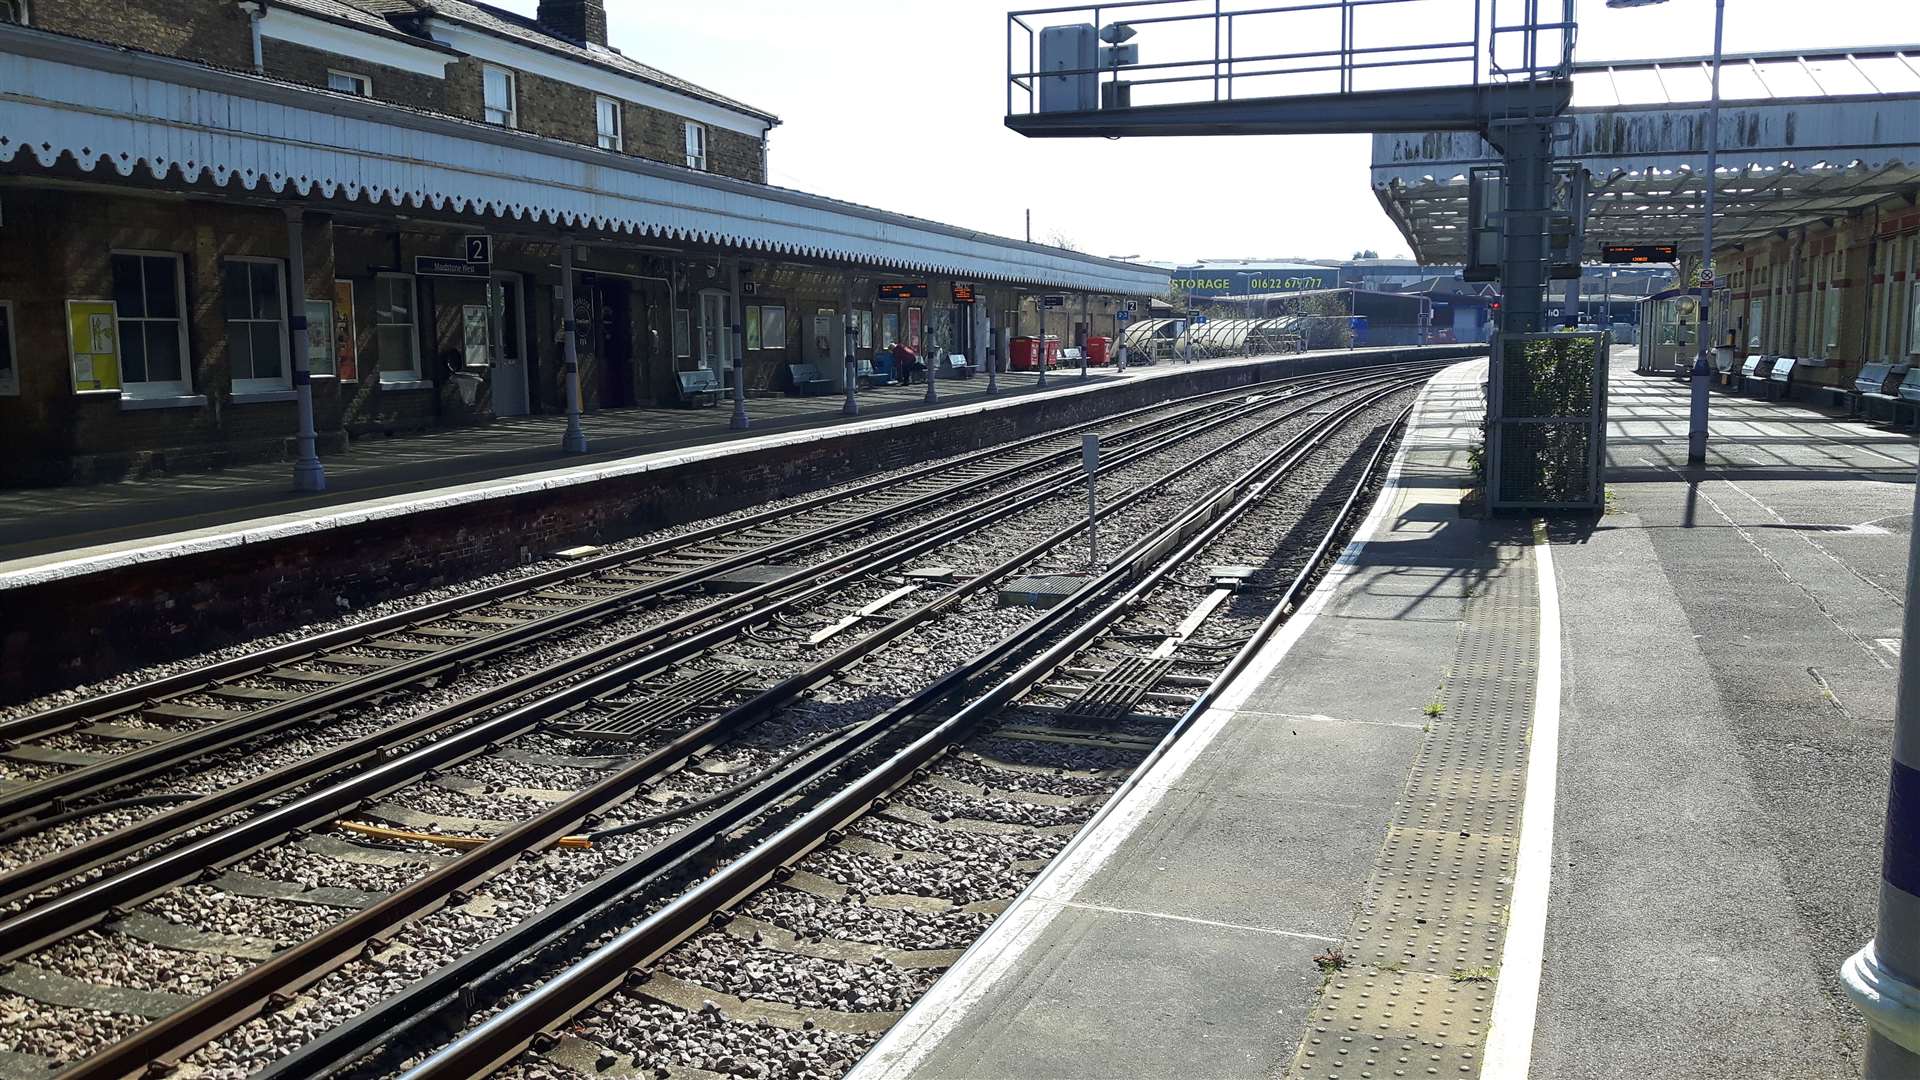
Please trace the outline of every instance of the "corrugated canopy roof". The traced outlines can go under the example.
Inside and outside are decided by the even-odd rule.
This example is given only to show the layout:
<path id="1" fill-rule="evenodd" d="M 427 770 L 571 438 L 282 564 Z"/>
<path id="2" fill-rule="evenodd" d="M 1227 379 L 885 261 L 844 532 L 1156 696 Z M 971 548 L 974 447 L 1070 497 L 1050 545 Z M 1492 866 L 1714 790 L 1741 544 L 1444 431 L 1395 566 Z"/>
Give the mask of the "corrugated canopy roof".
<path id="1" fill-rule="evenodd" d="M 1796 87 L 1773 72 L 1790 70 L 1824 85 L 1849 85 L 1859 93 L 1723 100 L 1718 130 L 1715 239 L 1730 243 L 1845 214 L 1894 194 L 1920 192 L 1920 62 L 1909 47 L 1848 52 L 1730 56 L 1724 66 L 1755 71 L 1781 90 Z M 1572 131 L 1559 156 L 1583 165 L 1593 181 L 1586 232 L 1587 256 L 1597 260 L 1601 244 L 1659 242 L 1697 245 L 1703 211 L 1707 110 L 1698 104 L 1643 103 L 1629 94 L 1630 104 L 1576 106 L 1568 114 Z M 1464 260 L 1469 169 L 1499 164 L 1499 157 L 1478 134 L 1455 132 L 1374 136 L 1372 176 L 1375 193 L 1424 263 Z M 1695 72 L 1699 57 L 1582 65 L 1575 85 L 1600 79 L 1610 89 L 1625 70 L 1656 74 L 1673 96 L 1687 92 L 1676 72 Z M 1846 56 L 1854 54 L 1876 90 L 1821 74 L 1836 63 L 1855 69 Z M 1867 58 L 1892 61 L 1909 74 L 1900 82 L 1864 65 Z"/>

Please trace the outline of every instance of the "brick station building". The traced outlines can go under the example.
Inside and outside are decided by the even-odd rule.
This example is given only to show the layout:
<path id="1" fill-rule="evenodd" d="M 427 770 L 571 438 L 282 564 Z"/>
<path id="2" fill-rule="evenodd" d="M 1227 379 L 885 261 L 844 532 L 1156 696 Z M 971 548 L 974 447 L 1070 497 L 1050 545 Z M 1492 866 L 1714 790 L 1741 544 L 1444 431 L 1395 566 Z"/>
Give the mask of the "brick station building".
<path id="1" fill-rule="evenodd" d="M 859 365 L 895 340 L 980 361 L 1037 293 L 1069 294 L 1049 331 L 1072 339 L 1110 332 L 1121 301 L 1162 292 L 1165 273 L 768 186 L 766 155 L 775 115 L 673 77 L 610 48 L 603 0 L 541 0 L 536 19 L 456 0 L 0 0 L 0 483 L 59 483 L 290 456 L 296 421 L 303 314 L 313 414 L 321 452 L 359 437 L 566 411 L 564 350 L 568 264 L 583 409 L 676 403 L 688 372 L 728 382 L 738 349 L 748 395 L 789 390 L 789 365 L 808 363 L 841 385 L 849 341 Z M 978 303 L 954 304 L 952 283 L 973 283 Z M 904 300 L 881 300 L 881 284 L 915 286 Z"/>

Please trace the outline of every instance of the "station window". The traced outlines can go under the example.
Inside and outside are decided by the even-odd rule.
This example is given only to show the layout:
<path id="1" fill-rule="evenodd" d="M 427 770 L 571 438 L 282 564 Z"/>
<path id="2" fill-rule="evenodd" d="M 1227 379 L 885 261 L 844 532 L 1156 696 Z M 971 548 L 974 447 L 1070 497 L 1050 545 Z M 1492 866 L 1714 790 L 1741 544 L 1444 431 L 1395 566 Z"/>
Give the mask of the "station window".
<path id="1" fill-rule="evenodd" d="M 516 79 L 513 71 L 488 65 L 483 71 L 484 91 L 484 120 L 488 123 L 510 128 L 517 128 L 517 106 Z"/>
<path id="2" fill-rule="evenodd" d="M 596 120 L 597 142 L 599 148 L 616 152 L 623 151 L 623 135 L 621 105 L 617 99 L 601 96 L 596 99 Z"/>
<path id="3" fill-rule="evenodd" d="M 224 261 L 222 299 L 233 388 L 236 393 L 262 392 L 289 387 L 288 338 L 282 267 L 278 260 L 234 257 Z"/>
<path id="4" fill-rule="evenodd" d="M 1747 350 L 1749 354 L 1764 352 L 1766 303 L 1765 297 L 1755 297 L 1750 301 L 1748 320 Z"/>
<path id="5" fill-rule="evenodd" d="M 360 74 L 330 69 L 327 74 L 327 85 L 330 90 L 369 98 L 373 96 L 370 78 Z"/>
<path id="6" fill-rule="evenodd" d="M 185 395 L 190 393 L 182 256 L 173 253 L 118 251 L 111 253 L 111 273 L 119 336 L 123 392 L 131 397 Z"/>
<path id="7" fill-rule="evenodd" d="M 684 126 L 685 158 L 686 167 L 703 171 L 708 168 L 707 141 L 707 132 L 704 125 L 688 120 Z"/>
<path id="8" fill-rule="evenodd" d="M 420 379 L 419 343 L 416 323 L 414 278 L 409 274 L 379 274 L 375 282 L 375 312 L 377 357 L 382 382 L 412 382 Z"/>
<path id="9" fill-rule="evenodd" d="M 0 0 L 0 23 L 13 23 L 21 25 L 29 25 L 27 0 Z"/>

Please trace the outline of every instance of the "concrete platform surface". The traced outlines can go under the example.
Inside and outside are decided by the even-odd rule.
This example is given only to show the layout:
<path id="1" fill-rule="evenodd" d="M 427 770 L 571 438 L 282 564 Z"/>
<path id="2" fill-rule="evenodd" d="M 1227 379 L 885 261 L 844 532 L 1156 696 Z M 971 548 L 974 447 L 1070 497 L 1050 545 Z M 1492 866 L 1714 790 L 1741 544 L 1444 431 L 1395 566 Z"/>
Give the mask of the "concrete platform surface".
<path id="1" fill-rule="evenodd" d="M 1385 936 L 1392 904 L 1368 899 L 1417 765 L 1449 736 L 1425 711 L 1447 681 L 1475 597 L 1528 561 L 1525 528 L 1460 518 L 1469 443 L 1483 414 L 1484 361 L 1450 368 L 1425 391 L 1389 486 L 1340 564 L 1227 693 L 1096 819 L 996 925 L 858 1066 L 853 1080 L 910 1077 L 1255 1077 L 1301 1075 L 1361 1075 L 1316 1069 L 1309 1039 L 1323 1024 L 1321 994 L 1362 976 L 1455 986 L 1421 964 L 1322 970 L 1331 949 L 1352 956 L 1356 937 Z M 1435 1041 L 1385 1017 L 1409 1055 Z"/>
<path id="2" fill-rule="evenodd" d="M 1916 452 L 1910 436 L 1797 405 L 1714 394 L 1708 465 L 1686 467 L 1687 387 L 1670 379 L 1636 375 L 1625 353 L 1616 355 L 1610 388 L 1609 513 L 1556 531 L 1554 549 L 1565 617 L 1563 724 L 1552 887 L 1532 1076 L 1542 1078 L 1857 1077 L 1866 1029 L 1839 990 L 1841 961 L 1873 936 Z"/>
<path id="3" fill-rule="evenodd" d="M 1483 364 L 1458 365 L 1430 387 L 1390 488 L 1340 566 L 1240 682 L 1105 809 L 999 922 L 856 1068 L 854 1078 L 1453 1076 L 1574 1080 L 1609 1078 L 1838 1078 L 1858 1076 L 1866 1031 L 1838 987 L 1840 962 L 1872 936 L 1916 456 L 1909 436 L 1803 406 L 1715 392 L 1710 463 L 1686 467 L 1686 386 L 1633 373 L 1630 350 L 1617 351 L 1611 368 L 1608 513 L 1536 523 L 1463 519 L 1458 511 Z M 1538 654 L 1559 678 L 1527 670 Z"/>
<path id="4" fill-rule="evenodd" d="M 323 456 L 329 490 L 319 494 L 293 491 L 290 462 L 258 463 L 207 472 L 158 475 L 114 483 L 0 490 L 0 582 L 10 573 L 115 552 L 160 536 L 182 539 L 220 535 L 240 523 L 323 520 L 331 514 L 376 511 L 425 492 L 526 481 L 538 477 L 559 483 L 602 466 L 645 456 L 758 440 L 768 435 L 851 430 L 880 423 L 909 423 L 990 402 L 985 377 L 938 381 L 939 404 L 928 409 L 922 384 L 860 391 L 861 416 L 843 416 L 843 395 L 750 398 L 750 430 L 730 431 L 730 401 L 711 408 L 639 407 L 599 411 L 582 417 L 591 450 L 584 455 L 562 455 L 558 449 L 566 421 L 562 414 L 503 418 L 483 426 L 356 440 L 345 452 Z M 999 400 L 1013 400 L 1041 392 L 1035 373 L 1011 372 L 1001 375 Z M 1109 367 L 1089 369 L 1092 382 L 1167 374 L 1186 367 L 1166 363 L 1119 372 Z M 1044 392 L 1061 393 L 1082 385 L 1078 370 L 1052 372 Z"/>

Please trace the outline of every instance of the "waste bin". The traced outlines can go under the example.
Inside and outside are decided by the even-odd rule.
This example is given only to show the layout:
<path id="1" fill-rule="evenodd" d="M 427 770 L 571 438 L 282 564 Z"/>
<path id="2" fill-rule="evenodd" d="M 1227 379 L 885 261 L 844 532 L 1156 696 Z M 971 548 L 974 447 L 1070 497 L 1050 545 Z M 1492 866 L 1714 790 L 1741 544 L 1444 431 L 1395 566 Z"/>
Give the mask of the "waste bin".
<path id="1" fill-rule="evenodd" d="M 1010 342 L 1011 366 L 1012 370 L 1038 370 L 1037 357 L 1039 353 L 1035 337 L 1014 337 Z M 1059 338 L 1050 335 L 1045 338 L 1044 357 L 1048 368 L 1056 367 L 1058 362 Z"/>
<path id="2" fill-rule="evenodd" d="M 1089 365 L 1102 366 L 1110 363 L 1110 339 L 1105 337 L 1089 336 L 1086 342 L 1086 350 Z"/>

